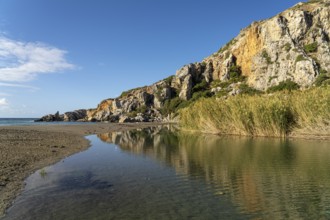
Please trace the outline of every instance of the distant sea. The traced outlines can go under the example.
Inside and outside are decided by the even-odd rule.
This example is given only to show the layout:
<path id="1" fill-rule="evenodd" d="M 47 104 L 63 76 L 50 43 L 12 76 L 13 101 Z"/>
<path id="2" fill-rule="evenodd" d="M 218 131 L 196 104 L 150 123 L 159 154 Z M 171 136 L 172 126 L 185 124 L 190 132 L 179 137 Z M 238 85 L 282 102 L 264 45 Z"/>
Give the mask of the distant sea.
<path id="1" fill-rule="evenodd" d="M 21 125 L 39 125 L 56 124 L 81 124 L 92 123 L 96 123 L 94 122 L 35 122 L 33 121 L 39 118 L 0 118 L 0 126 L 4 126 Z"/>
<path id="2" fill-rule="evenodd" d="M 35 124 L 34 120 L 38 119 L 36 118 L 0 118 L 0 126 L 4 126 L 17 125 L 30 125 Z"/>

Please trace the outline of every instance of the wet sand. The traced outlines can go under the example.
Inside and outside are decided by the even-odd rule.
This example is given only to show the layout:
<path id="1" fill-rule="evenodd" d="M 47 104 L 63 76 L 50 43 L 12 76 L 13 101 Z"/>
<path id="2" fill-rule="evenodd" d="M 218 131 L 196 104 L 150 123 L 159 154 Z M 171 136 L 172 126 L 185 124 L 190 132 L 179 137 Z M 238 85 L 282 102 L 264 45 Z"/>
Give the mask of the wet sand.
<path id="1" fill-rule="evenodd" d="M 21 126 L 1 126 L 0 129 L 0 217 L 4 215 L 6 209 L 10 206 L 17 195 L 21 192 L 24 187 L 24 179 L 37 170 L 55 163 L 68 156 L 86 149 L 89 147 L 89 141 L 84 138 L 85 135 L 96 134 L 100 134 L 110 132 L 160 125 L 156 123 L 121 124 L 99 123 L 93 124 L 69 125 L 43 125 Z"/>

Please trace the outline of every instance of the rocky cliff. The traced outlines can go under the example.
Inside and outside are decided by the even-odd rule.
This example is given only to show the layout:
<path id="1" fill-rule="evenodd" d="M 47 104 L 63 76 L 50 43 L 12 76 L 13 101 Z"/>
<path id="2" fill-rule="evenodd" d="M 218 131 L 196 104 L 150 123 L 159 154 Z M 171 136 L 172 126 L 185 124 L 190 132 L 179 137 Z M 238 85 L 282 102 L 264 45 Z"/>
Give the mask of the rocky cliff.
<path id="1" fill-rule="evenodd" d="M 329 8 L 330 2 L 326 1 L 313 1 L 306 3 L 299 3 L 292 8 L 283 12 L 276 16 L 270 19 L 253 23 L 248 27 L 242 30 L 240 34 L 218 52 L 205 59 L 203 62 L 212 63 L 214 70 L 212 77 L 216 79 L 224 80 L 229 78 L 229 70 L 230 66 L 236 65 L 241 67 L 242 74 L 247 77 L 247 83 L 252 86 L 258 89 L 264 90 L 285 80 L 291 80 L 304 87 L 309 87 L 321 72 L 329 72 L 330 68 L 330 49 L 329 51 L 330 12 Z"/>
<path id="2" fill-rule="evenodd" d="M 236 95 L 242 93 L 262 93 L 273 87 L 286 82 L 302 89 L 310 87 L 314 84 L 316 79 L 321 76 L 329 84 L 330 60 L 330 42 L 329 38 L 330 26 L 330 4 L 327 0 L 315 1 L 304 3 L 299 3 L 291 8 L 269 19 L 253 23 L 241 31 L 238 36 L 233 39 L 217 52 L 206 58 L 202 62 L 186 65 L 177 71 L 176 74 L 149 86 L 133 89 L 122 93 L 120 97 L 103 100 L 95 109 L 83 110 L 68 113 L 44 116 L 40 121 L 52 121 L 56 120 L 73 121 L 79 120 L 86 121 L 131 122 L 154 121 L 167 121 L 173 119 L 173 113 L 201 97 L 207 97 L 216 96 L 225 98 L 230 95 Z"/>

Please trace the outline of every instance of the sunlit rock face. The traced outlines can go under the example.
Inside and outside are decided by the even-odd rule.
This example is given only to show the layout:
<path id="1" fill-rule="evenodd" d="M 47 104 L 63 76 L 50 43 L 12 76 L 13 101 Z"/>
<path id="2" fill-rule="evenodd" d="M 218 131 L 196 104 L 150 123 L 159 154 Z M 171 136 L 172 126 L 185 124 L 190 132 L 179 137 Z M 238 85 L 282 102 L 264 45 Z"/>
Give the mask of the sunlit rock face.
<path id="1" fill-rule="evenodd" d="M 293 81 L 304 87 L 309 87 L 314 81 L 321 71 L 330 71 L 329 26 L 329 7 L 330 3 L 326 1 L 319 1 L 312 3 L 300 3 L 289 9 L 267 20 L 252 23 L 250 26 L 242 30 L 239 35 L 228 44 L 219 52 L 205 59 L 204 62 L 213 64 L 213 79 L 218 79 L 222 80 L 228 72 L 228 63 L 232 62 L 241 67 L 242 74 L 248 77 L 248 84 L 258 89 L 264 90 L 270 87 L 288 79 Z M 235 57 L 234 61 L 231 57 Z"/>

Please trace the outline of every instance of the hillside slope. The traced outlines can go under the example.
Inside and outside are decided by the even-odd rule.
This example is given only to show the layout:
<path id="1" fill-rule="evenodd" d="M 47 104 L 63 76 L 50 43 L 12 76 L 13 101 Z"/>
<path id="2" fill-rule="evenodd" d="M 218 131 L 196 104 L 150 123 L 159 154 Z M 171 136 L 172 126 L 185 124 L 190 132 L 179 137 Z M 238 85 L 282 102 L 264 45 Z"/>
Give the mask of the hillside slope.
<path id="1" fill-rule="evenodd" d="M 165 121 L 172 120 L 178 109 L 185 107 L 200 98 L 215 96 L 224 98 L 244 93 L 260 93 L 271 90 L 278 85 L 288 85 L 295 88 L 299 87 L 303 89 L 311 87 L 319 77 L 323 78 L 320 83 L 329 83 L 330 61 L 330 42 L 329 38 L 330 24 L 330 2 L 324 1 L 311 1 L 307 3 L 299 3 L 293 7 L 269 19 L 253 23 L 241 31 L 239 35 L 232 40 L 217 52 L 206 58 L 201 62 L 186 65 L 176 72 L 176 74 L 151 85 L 123 92 L 121 96 L 116 98 L 103 100 L 95 109 L 81 110 L 66 113 L 62 115 L 57 114 L 44 116 L 40 121 L 101 121 L 120 122 Z"/>

